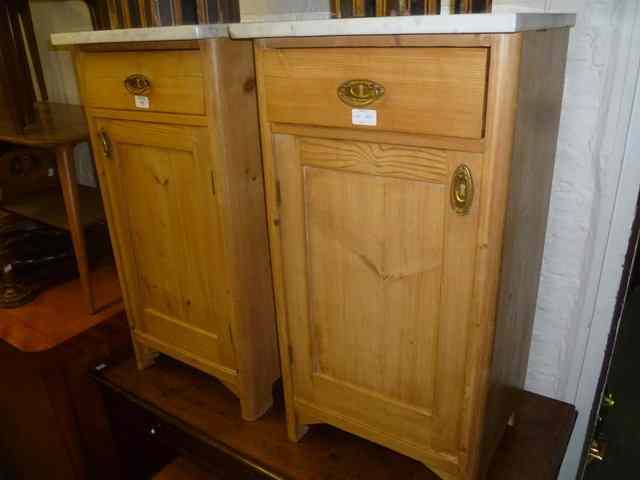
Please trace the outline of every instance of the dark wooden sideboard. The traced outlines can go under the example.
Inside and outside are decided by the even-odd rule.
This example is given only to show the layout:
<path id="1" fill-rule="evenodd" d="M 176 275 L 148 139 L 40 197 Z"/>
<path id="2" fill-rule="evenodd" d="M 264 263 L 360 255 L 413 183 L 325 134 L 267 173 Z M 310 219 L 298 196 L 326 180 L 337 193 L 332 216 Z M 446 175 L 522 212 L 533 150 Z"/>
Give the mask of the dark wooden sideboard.
<path id="1" fill-rule="evenodd" d="M 126 317 L 113 307 L 97 315 L 87 315 L 78 301 L 73 302 L 73 294 L 77 292 L 72 282 L 49 291 L 30 305 L 13 310 L 0 310 L 0 374 L 2 378 L 2 393 L 0 397 L 0 480 L 36 480 L 48 478 L 54 480 L 114 480 L 120 477 L 119 462 L 99 391 L 88 373 L 95 364 L 113 358 L 127 358 L 132 352 Z"/>
<path id="2" fill-rule="evenodd" d="M 155 366 L 143 371 L 138 371 L 133 358 L 115 365 L 99 367 L 93 375 L 101 385 L 117 443 L 129 478 L 148 478 L 177 457 L 179 461 L 166 471 L 176 471 L 188 461 L 193 462 L 217 480 L 242 478 L 247 479 L 335 480 L 365 478 L 369 480 L 388 479 L 437 480 L 437 476 L 426 469 L 422 464 L 402 455 L 327 425 L 316 425 L 302 441 L 296 444 L 287 440 L 281 395 L 276 394 L 276 406 L 257 422 L 246 422 L 241 419 L 238 401 L 214 378 L 162 356 Z M 522 391 L 515 426 L 509 427 L 493 460 L 488 478 L 495 480 L 550 480 L 556 478 L 575 422 L 576 412 L 572 405 Z M 172 478 L 168 472 L 156 478 Z"/>

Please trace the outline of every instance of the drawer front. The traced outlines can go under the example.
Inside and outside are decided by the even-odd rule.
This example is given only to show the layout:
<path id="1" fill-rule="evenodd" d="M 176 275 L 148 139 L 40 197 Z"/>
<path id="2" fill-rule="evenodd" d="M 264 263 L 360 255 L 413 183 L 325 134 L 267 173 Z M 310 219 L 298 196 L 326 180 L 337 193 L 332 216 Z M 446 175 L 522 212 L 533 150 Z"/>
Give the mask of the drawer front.
<path id="1" fill-rule="evenodd" d="M 183 51 L 123 52 L 87 53 L 84 57 L 81 71 L 84 76 L 85 94 L 85 104 L 91 107 L 132 110 L 202 115 L 206 113 L 205 104 L 203 70 L 199 50 L 185 50 Z M 148 104 L 136 100 L 136 95 L 148 97 Z"/>
<path id="2" fill-rule="evenodd" d="M 483 137 L 488 63 L 488 48 L 303 48 L 264 50 L 263 65 L 268 119 L 273 122 L 336 127 L 363 128 L 387 131 L 478 139 Z M 353 108 L 376 110 L 375 125 L 354 125 Z M 380 97 L 369 104 L 365 104 L 369 94 Z M 365 123 L 373 123 L 372 114 L 365 117 Z"/>
<path id="3" fill-rule="evenodd" d="M 264 480 L 273 479 L 274 476 L 263 472 L 248 459 L 243 457 L 224 445 L 209 437 L 207 432 L 197 430 L 193 426 L 184 424 L 178 419 L 173 417 L 174 422 L 170 422 L 149 410 L 106 387 L 103 391 L 115 435 L 129 472 L 143 472 L 152 471 L 158 457 L 163 458 L 176 453 L 192 457 L 212 470 L 212 478 L 229 479 Z M 138 475 L 131 478 L 149 478 L 145 475 Z"/>

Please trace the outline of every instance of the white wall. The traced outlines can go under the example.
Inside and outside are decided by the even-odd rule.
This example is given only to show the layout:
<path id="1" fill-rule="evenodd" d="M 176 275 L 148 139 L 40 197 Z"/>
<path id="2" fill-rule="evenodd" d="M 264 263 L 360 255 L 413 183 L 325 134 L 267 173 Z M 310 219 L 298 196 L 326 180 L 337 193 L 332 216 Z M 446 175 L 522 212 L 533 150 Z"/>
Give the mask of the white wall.
<path id="1" fill-rule="evenodd" d="M 53 48 L 50 43 L 50 34 L 56 32 L 91 30 L 92 26 L 88 10 L 85 4 L 80 0 L 56 1 L 49 1 L 34 0 L 30 2 L 35 32 L 50 102 L 81 104 L 80 100 L 71 56 L 68 50 Z M 75 151 L 76 171 L 81 184 L 96 186 L 91 164 L 91 158 L 88 143 L 77 145 Z"/>
<path id="2" fill-rule="evenodd" d="M 577 424 L 561 474 L 563 480 L 575 479 L 611 322 L 632 217 L 614 217 L 614 212 L 627 205 L 630 209 L 635 205 L 637 186 L 623 190 L 619 188 L 632 107 L 638 78 L 638 61 L 640 54 L 640 4 L 635 0 L 536 0 L 508 1 L 494 0 L 494 11 L 521 7 L 551 11 L 578 11 L 577 25 L 572 33 L 568 58 L 567 75 L 544 259 L 527 380 L 528 389 L 575 404 L 579 412 Z"/>

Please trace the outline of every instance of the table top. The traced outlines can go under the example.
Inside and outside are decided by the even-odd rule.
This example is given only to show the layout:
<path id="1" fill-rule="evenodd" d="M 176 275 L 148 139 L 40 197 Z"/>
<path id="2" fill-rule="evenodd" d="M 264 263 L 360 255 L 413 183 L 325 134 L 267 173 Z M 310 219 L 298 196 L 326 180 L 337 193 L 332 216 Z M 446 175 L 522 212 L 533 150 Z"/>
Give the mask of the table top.
<path id="1" fill-rule="evenodd" d="M 28 126 L 23 134 L 17 134 L 11 129 L 5 126 L 0 126 L 0 140 L 14 144 L 38 147 L 49 147 L 66 144 L 75 144 L 89 140 L 89 133 L 83 107 L 69 104 L 43 102 L 36 105 L 37 113 L 37 121 L 32 125 Z"/>
<path id="2" fill-rule="evenodd" d="M 256 465 L 276 478 L 315 480 L 328 479 L 366 478 L 370 480 L 387 479 L 438 480 L 437 476 L 419 462 L 328 425 L 314 425 L 298 444 L 287 440 L 282 399 L 278 388 L 274 407 L 263 417 L 254 423 L 241 420 L 238 400 L 214 378 L 166 357 L 161 357 L 155 365 L 143 371 L 138 370 L 133 359 L 100 370 L 94 375 L 105 387 L 124 396 L 190 435 L 205 440 L 213 449 L 232 453 L 250 465 Z M 527 392 L 522 392 L 516 416 L 519 420 L 515 427 L 509 427 L 493 460 L 488 478 L 503 480 L 556 479 L 576 417 L 575 408 L 571 405 Z"/>
<path id="3" fill-rule="evenodd" d="M 83 301 L 81 284 L 77 278 L 73 280 L 54 286 L 41 293 L 30 303 L 21 307 L 12 309 L 0 309 L 0 340 L 25 353 L 36 353 L 50 350 L 101 323 L 112 316 L 120 314 L 124 310 L 122 302 L 113 303 L 96 314 L 89 314 Z M 92 271 L 92 280 L 97 292 L 107 299 L 118 298 L 120 294 L 120 287 L 114 265 L 107 263 Z M 100 299 L 101 304 L 106 303 Z"/>

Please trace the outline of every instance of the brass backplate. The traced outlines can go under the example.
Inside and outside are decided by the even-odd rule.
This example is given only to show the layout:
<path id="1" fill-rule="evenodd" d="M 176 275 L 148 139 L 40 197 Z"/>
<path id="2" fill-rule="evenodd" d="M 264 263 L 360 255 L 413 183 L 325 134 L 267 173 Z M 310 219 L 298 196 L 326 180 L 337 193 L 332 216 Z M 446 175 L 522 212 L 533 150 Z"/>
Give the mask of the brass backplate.
<path id="1" fill-rule="evenodd" d="M 149 79 L 144 75 L 140 74 L 132 74 L 125 79 L 124 85 L 128 92 L 135 95 L 143 95 L 151 90 L 151 83 Z"/>
<path id="2" fill-rule="evenodd" d="M 365 79 L 356 79 L 344 82 L 338 87 L 337 94 L 341 101 L 350 106 L 355 107 L 360 107 L 369 105 L 383 97 L 385 93 L 385 88 L 380 83 Z"/>
<path id="3" fill-rule="evenodd" d="M 451 203 L 452 207 L 457 214 L 462 215 L 468 214 L 472 205 L 474 196 L 474 184 L 471 169 L 466 165 L 462 164 L 457 167 L 453 174 L 451 186 Z"/>

